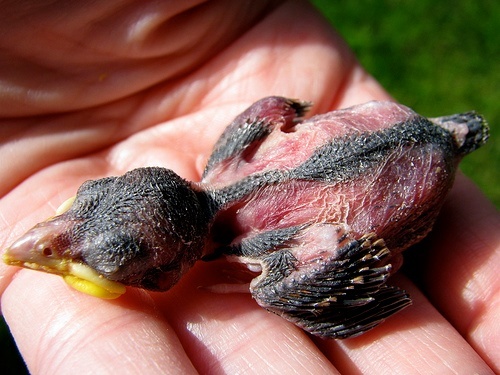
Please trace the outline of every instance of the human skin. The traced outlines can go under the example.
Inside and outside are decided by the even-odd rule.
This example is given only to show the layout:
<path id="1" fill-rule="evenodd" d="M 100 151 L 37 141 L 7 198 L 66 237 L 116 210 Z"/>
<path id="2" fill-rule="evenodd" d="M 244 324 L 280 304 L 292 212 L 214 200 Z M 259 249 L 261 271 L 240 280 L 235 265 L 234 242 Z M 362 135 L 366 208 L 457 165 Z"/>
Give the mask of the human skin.
<path id="1" fill-rule="evenodd" d="M 308 3 L 297 1 L 277 3 L 256 2 L 246 9 L 245 2 L 154 2 L 110 1 L 91 7 L 83 1 L 52 3 L 31 8 L 14 3 L 5 4 L 0 23 L 1 94 L 0 99 L 0 248 L 4 249 L 29 228 L 52 214 L 85 180 L 120 174 L 137 167 L 158 165 L 172 169 L 186 179 L 198 181 L 215 141 L 231 119 L 255 100 L 271 94 L 313 100 L 312 115 L 375 99 L 390 99 L 389 95 L 362 69 L 344 43 Z M 244 371 L 258 373 L 491 373 L 500 371 L 498 317 L 500 313 L 498 269 L 500 262 L 500 218 L 497 211 L 468 179 L 459 175 L 431 237 L 421 244 L 422 258 L 415 266 L 422 279 L 418 287 L 409 277 L 397 274 L 390 280 L 410 293 L 414 304 L 361 337 L 344 340 L 324 340 L 309 336 L 290 323 L 260 308 L 248 293 L 214 293 L 213 286 L 237 281 L 243 276 L 224 260 L 198 264 L 172 289 L 164 294 L 132 289 L 115 301 L 102 300 L 73 291 L 57 276 L 0 265 L 1 310 L 31 373 L 116 373 L 235 373 Z"/>

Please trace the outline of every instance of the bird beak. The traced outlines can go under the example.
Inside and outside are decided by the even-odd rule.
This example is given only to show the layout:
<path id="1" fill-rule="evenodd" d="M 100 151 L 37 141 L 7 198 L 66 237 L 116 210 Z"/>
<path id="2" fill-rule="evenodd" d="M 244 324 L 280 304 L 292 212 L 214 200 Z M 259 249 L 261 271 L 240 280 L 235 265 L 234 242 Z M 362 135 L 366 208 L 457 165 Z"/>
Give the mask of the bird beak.
<path id="1" fill-rule="evenodd" d="M 75 289 L 90 295 L 107 299 L 114 299 L 125 293 L 126 289 L 124 285 L 118 282 L 107 279 L 88 266 L 77 259 L 73 259 L 68 255 L 72 252 L 66 249 L 60 249 L 56 239 L 67 228 L 59 222 L 51 218 L 32 228 L 5 251 L 2 257 L 4 262 L 9 265 L 17 266 L 59 275 L 63 277 L 66 283 Z M 57 215 L 63 213 L 69 206 L 67 202 L 65 207 L 58 209 Z"/>

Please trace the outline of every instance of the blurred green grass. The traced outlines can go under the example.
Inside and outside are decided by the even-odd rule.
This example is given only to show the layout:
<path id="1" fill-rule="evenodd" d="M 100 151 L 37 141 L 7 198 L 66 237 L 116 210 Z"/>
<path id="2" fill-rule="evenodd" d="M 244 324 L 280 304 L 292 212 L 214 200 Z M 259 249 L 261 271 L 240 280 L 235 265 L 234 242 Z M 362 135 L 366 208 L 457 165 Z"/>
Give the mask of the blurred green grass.
<path id="1" fill-rule="evenodd" d="M 346 40 L 367 70 L 378 79 L 387 90 L 400 102 L 429 117 L 451 114 L 475 109 L 487 118 L 491 127 L 490 142 L 483 148 L 466 157 L 461 165 L 462 170 L 475 181 L 493 202 L 500 208 L 500 110 L 499 106 L 500 96 L 500 2 L 493 0 L 468 1 L 462 0 L 436 2 L 428 0 L 367 0 L 334 2 L 330 0 L 313 0 L 312 3 L 316 5 Z M 0 319 L 0 359 L 2 374 L 27 374 L 24 363 L 17 353 L 15 345 L 4 323 Z"/>
<path id="2" fill-rule="evenodd" d="M 313 4 L 327 17 L 332 25 L 347 41 L 363 65 L 386 89 L 395 99 L 427 117 L 432 117 L 474 110 L 484 115 L 490 124 L 491 132 L 488 144 L 465 158 L 461 165 L 461 170 L 475 181 L 496 206 L 500 207 L 500 2 L 493 0 L 469 1 L 465 0 L 443 1 L 415 0 L 372 0 L 346 1 L 312 0 Z"/>

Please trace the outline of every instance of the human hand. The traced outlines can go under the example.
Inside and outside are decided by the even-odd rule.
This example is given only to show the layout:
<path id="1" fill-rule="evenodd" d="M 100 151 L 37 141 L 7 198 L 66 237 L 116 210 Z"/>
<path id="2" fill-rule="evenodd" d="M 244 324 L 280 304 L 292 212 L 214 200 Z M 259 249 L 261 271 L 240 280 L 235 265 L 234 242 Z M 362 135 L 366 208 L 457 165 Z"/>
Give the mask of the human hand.
<path id="1" fill-rule="evenodd" d="M 314 101 L 313 112 L 320 113 L 373 99 L 389 99 L 381 87 L 363 71 L 341 40 L 308 4 L 296 2 L 273 5 L 253 1 L 249 9 L 240 2 L 209 2 L 195 6 L 186 2 L 143 2 L 109 1 L 101 6 L 61 2 L 31 10 L 10 5 L 9 19 L 2 20 L 0 41 L 6 66 L 0 72 L 8 89 L 0 99 L 1 123 L 0 212 L 2 216 L 0 248 L 5 248 L 34 224 L 47 217 L 86 180 L 121 174 L 135 167 L 157 165 L 168 167 L 190 180 L 198 180 L 205 162 L 219 134 L 232 118 L 257 99 L 270 95 L 281 95 Z M 118 300 L 105 301 L 79 293 L 66 286 L 59 277 L 0 265 L 0 286 L 3 314 L 32 373 L 90 372 L 157 373 L 234 373 L 246 371 L 260 373 L 388 373 L 489 372 L 486 363 L 499 370 L 498 341 L 494 318 L 498 315 L 498 250 L 500 246 L 498 213 L 466 179 L 459 176 L 433 236 L 423 244 L 429 248 L 421 269 L 425 276 L 422 291 L 401 274 L 391 280 L 409 291 L 415 304 L 361 337 L 341 341 L 324 340 L 309 336 L 288 322 L 261 309 L 248 294 L 215 294 L 206 288 L 233 277 L 233 267 L 222 261 L 199 263 L 177 286 L 164 294 L 131 289 Z"/>

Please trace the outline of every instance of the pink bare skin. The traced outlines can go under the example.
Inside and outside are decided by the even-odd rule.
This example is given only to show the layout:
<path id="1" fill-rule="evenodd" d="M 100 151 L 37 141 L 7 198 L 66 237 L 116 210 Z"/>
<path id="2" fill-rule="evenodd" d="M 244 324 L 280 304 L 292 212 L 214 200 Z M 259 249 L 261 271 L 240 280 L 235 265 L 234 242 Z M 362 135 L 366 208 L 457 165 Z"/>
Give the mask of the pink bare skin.
<path id="1" fill-rule="evenodd" d="M 273 3 L 261 1 L 245 2 L 139 2 L 115 0 L 89 5 L 85 2 L 39 2 L 32 8 L 10 2 L 3 8 L 0 25 L 1 62 L 0 131 L 0 249 L 4 249 L 36 223 L 47 217 L 86 180 L 121 174 L 136 167 L 158 165 L 170 168 L 188 180 L 199 180 L 205 162 L 220 133 L 235 116 L 259 98 L 274 94 L 314 101 L 313 115 L 374 99 L 391 99 L 375 80 L 365 73 L 341 39 L 309 4 L 299 1 Z M 168 293 L 153 293 L 132 289 L 116 301 L 102 300 L 72 290 L 57 276 L 0 265 L 1 309 L 31 373 L 66 373 L 80 369 L 93 373 L 233 373 L 244 370 L 257 373 L 491 373 L 500 371 L 499 297 L 500 215 L 471 182 L 459 175 L 432 236 L 423 245 L 425 257 L 419 268 L 424 280 L 420 289 L 405 275 L 396 275 L 391 281 L 411 293 L 413 305 L 362 336 L 341 341 L 313 338 L 292 324 L 260 308 L 247 293 L 213 294 L 212 285 L 231 283 L 241 276 L 225 260 L 198 264 Z"/>

